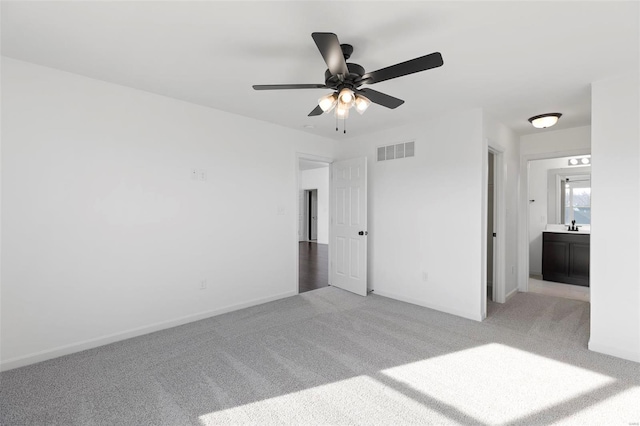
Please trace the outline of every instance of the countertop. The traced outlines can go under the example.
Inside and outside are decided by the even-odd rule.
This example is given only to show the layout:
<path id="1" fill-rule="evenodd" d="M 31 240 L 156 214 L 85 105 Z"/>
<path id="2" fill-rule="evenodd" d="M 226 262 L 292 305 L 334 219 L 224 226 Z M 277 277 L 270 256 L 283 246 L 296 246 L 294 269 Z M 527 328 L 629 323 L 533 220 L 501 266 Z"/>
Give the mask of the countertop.
<path id="1" fill-rule="evenodd" d="M 549 233 L 562 233 L 566 234 L 583 235 L 590 235 L 590 230 L 582 231 L 583 230 L 577 231 L 557 230 L 545 230 L 542 232 Z"/>

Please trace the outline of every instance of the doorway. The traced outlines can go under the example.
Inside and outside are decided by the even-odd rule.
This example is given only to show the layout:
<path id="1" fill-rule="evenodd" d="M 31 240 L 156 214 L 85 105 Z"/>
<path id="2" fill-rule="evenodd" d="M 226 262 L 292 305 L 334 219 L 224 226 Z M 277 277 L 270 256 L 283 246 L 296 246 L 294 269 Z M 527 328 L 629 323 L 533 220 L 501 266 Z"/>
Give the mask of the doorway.
<path id="1" fill-rule="evenodd" d="M 495 311 L 498 305 L 506 302 L 505 280 L 506 276 L 505 268 L 506 252 L 506 224 L 507 220 L 506 209 L 506 176 L 505 149 L 491 140 L 486 140 L 487 150 L 483 159 L 484 169 L 482 186 L 483 190 L 482 229 L 483 233 L 482 248 L 482 264 L 481 291 L 479 295 L 481 299 L 481 318 L 483 319 Z"/>
<path id="2" fill-rule="evenodd" d="M 298 292 L 301 293 L 329 286 L 329 168 L 330 162 L 313 156 L 305 157 L 298 156 L 298 253 Z"/>
<path id="3" fill-rule="evenodd" d="M 305 219 L 305 230 L 304 234 L 309 242 L 317 242 L 318 236 L 318 189 L 306 189 L 304 192 L 304 203 L 305 211 L 304 215 Z"/>
<path id="4" fill-rule="evenodd" d="M 495 156 L 490 150 L 488 153 L 488 173 L 487 196 L 487 263 L 486 267 L 487 275 L 487 295 L 488 300 L 495 301 L 495 258 L 495 243 L 496 235 L 495 218 L 496 208 L 495 203 L 496 199 L 495 194 Z"/>
<path id="5" fill-rule="evenodd" d="M 527 291 L 589 302 L 589 243 L 591 208 L 591 158 L 589 154 L 582 154 L 529 160 L 527 164 L 527 194 L 528 208 L 527 213 L 528 233 L 525 248 L 527 252 L 528 264 Z M 572 226 L 575 231 L 566 233 Z"/>

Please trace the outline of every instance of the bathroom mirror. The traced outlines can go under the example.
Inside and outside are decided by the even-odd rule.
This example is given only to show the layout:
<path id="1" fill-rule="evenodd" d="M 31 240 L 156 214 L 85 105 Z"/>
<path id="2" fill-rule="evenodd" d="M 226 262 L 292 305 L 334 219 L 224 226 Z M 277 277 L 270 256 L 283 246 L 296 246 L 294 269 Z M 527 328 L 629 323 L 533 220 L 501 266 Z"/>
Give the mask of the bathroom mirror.
<path id="1" fill-rule="evenodd" d="M 548 172 L 548 184 L 547 209 L 548 223 L 553 224 L 570 224 L 574 219 L 578 225 L 590 225 L 591 221 L 591 166 L 578 169 L 574 168 L 550 169 Z"/>

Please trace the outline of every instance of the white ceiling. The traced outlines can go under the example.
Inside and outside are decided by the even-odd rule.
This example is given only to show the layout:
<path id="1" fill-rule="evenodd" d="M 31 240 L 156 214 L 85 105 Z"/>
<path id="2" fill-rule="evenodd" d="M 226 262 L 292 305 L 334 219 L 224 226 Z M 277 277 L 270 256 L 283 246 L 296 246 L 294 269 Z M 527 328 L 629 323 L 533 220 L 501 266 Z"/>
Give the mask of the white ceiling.
<path id="1" fill-rule="evenodd" d="M 444 67 L 368 86 L 407 101 L 395 111 L 374 105 L 362 117 L 354 113 L 347 123 L 348 137 L 406 124 L 455 110 L 480 107 L 521 134 L 536 132 L 527 122 L 528 117 L 546 112 L 564 113 L 556 129 L 590 124 L 590 82 L 639 67 L 639 2 L 480 2 L 189 2 L 185 1 L 163 2 L 14 2 L 2 1 L 2 54 L 7 56 L 207 106 L 315 134 L 340 139 L 346 136 L 336 131 L 333 115 L 306 117 L 326 90 L 254 92 L 252 84 L 324 83 L 325 64 L 311 37 L 312 31 L 335 32 L 341 41 L 355 46 L 351 61 L 371 71 L 436 51 L 443 53 Z"/>

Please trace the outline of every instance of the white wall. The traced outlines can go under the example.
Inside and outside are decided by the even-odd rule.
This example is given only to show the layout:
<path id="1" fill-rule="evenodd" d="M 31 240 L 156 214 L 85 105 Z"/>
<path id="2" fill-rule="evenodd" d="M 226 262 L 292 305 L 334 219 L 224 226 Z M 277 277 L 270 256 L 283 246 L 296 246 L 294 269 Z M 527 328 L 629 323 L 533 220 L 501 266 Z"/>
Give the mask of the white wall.
<path id="1" fill-rule="evenodd" d="M 516 270 L 518 249 L 517 240 L 518 198 L 518 187 L 520 172 L 520 146 L 518 137 L 511 129 L 484 113 L 483 136 L 489 146 L 502 152 L 503 162 L 502 170 L 496 170 L 496 177 L 503 176 L 504 186 L 496 185 L 496 191 L 501 191 L 504 199 L 505 209 L 502 213 L 498 212 L 499 218 L 499 226 L 497 230 L 498 238 L 503 238 L 504 264 L 502 270 L 497 270 L 495 274 L 500 274 L 504 284 L 506 296 L 512 295 L 517 289 Z"/>
<path id="2" fill-rule="evenodd" d="M 639 128 L 640 106 L 638 69 L 629 75 L 596 82 L 592 86 L 592 217 L 590 282 L 591 286 L 591 333 L 589 349 L 640 362 L 640 132 Z"/>
<path id="3" fill-rule="evenodd" d="M 328 244 L 329 240 L 329 167 L 323 167 L 314 169 L 300 171 L 299 180 L 301 193 L 307 189 L 317 189 L 318 198 L 317 235 L 317 243 L 324 244 Z M 303 222 L 299 229 L 299 237 L 301 241 L 305 239 Z M 303 216 L 301 220 L 307 220 Z M 304 212 L 304 208 L 300 211 Z"/>
<path id="4" fill-rule="evenodd" d="M 427 119 L 422 123 L 349 139 L 339 145 L 336 159 L 344 159 L 362 156 L 368 156 L 368 267 L 369 287 L 378 294 L 414 303 L 476 320 L 481 320 L 481 289 L 482 269 L 480 252 L 484 241 L 481 234 L 483 157 L 487 155 L 482 141 L 483 123 L 482 110 L 476 109 Z M 381 162 L 376 162 L 376 146 L 415 140 L 415 157 Z M 423 273 L 427 273 L 427 281 L 423 281 Z"/>
<path id="5" fill-rule="evenodd" d="M 2 304 L 1 308 L 2 368 L 10 368 L 237 308 L 297 293 L 296 152 L 306 152 L 331 158 L 333 141 L 184 102 L 10 59 L 2 58 Z M 207 170 L 207 181 L 191 180 L 191 168 Z M 207 279 L 207 290 L 199 290 L 200 281 Z M 262 214 L 255 215 L 255 206 L 260 204 Z"/>
<path id="6" fill-rule="evenodd" d="M 548 158 L 561 156 L 568 152 L 582 152 L 590 149 L 591 143 L 591 126 L 583 126 L 572 128 L 559 130 L 541 129 L 535 133 L 524 135 L 520 137 L 520 152 L 521 156 L 541 154 L 549 154 L 543 157 Z"/>

